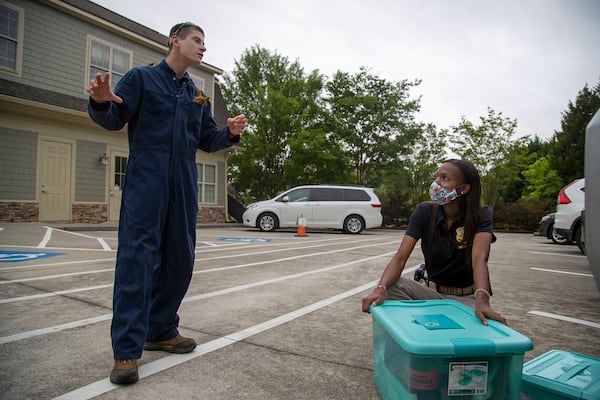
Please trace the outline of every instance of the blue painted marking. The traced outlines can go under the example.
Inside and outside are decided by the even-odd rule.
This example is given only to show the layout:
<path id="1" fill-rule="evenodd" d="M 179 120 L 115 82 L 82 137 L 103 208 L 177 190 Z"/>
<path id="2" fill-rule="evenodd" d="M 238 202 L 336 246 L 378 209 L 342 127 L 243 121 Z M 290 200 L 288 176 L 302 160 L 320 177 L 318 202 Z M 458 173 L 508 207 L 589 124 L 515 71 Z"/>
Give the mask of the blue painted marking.
<path id="1" fill-rule="evenodd" d="M 8 251 L 0 250 L 0 262 L 14 262 L 27 261 L 50 257 L 54 256 L 63 255 L 63 253 L 34 252 L 12 251 Z"/>
<path id="2" fill-rule="evenodd" d="M 271 241 L 271 239 L 251 238 L 242 238 L 226 237 L 222 237 L 217 240 L 225 241 L 236 242 L 246 242 L 250 243 L 257 242 L 261 242 L 265 243 Z"/>

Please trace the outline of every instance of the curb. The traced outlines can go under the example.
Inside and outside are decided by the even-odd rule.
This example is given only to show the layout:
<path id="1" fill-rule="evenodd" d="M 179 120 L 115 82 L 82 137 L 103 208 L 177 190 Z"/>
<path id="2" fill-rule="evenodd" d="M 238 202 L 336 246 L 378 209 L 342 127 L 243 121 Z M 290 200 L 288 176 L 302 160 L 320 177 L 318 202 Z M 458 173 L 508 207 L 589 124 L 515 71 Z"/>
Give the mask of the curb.
<path id="1" fill-rule="evenodd" d="M 49 225 L 53 228 L 62 230 L 75 232 L 78 231 L 118 231 L 118 223 L 103 223 L 101 224 L 65 224 Z M 230 228 L 243 227 L 243 225 L 238 223 L 207 223 L 203 224 L 197 224 L 197 229 L 210 228 Z"/>

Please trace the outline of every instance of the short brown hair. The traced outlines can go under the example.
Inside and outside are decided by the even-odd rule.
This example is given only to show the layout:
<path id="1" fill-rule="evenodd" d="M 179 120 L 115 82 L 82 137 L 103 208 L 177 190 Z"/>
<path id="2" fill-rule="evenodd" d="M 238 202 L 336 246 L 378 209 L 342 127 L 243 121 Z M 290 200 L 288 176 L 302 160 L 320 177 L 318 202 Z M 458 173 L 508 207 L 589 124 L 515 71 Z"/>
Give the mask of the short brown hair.
<path id="1" fill-rule="evenodd" d="M 185 39 L 191 30 L 196 30 L 200 32 L 204 35 L 203 29 L 199 26 L 191 22 L 183 22 L 173 26 L 170 31 L 169 35 L 168 44 L 169 50 L 172 46 L 171 37 L 175 35 L 179 37 Z"/>

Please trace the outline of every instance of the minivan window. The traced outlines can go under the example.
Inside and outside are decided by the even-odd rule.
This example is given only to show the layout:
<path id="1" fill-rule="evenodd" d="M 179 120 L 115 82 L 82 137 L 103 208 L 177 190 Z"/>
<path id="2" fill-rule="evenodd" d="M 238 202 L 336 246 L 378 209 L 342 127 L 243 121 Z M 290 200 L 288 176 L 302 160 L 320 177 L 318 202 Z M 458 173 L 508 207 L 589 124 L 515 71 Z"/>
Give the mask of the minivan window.
<path id="1" fill-rule="evenodd" d="M 366 191 L 357 189 L 344 189 L 344 196 L 346 201 L 371 201 L 370 197 Z"/>
<path id="2" fill-rule="evenodd" d="M 311 192 L 311 201 L 343 201 L 343 196 L 342 189 L 330 188 L 313 188 Z"/>
<path id="3" fill-rule="evenodd" d="M 294 190 L 287 193 L 288 201 L 291 202 L 305 202 L 309 200 L 310 193 L 310 189 L 308 188 L 303 188 L 295 190 Z"/>

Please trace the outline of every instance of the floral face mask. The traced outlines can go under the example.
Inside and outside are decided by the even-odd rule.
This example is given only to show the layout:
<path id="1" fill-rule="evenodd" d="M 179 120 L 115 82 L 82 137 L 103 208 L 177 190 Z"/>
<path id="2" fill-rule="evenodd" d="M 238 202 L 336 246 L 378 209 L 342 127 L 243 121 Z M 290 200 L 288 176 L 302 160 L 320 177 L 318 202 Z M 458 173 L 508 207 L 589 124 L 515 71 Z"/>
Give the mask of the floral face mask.
<path id="1" fill-rule="evenodd" d="M 464 186 L 465 185 L 460 185 L 452 189 L 441 186 L 437 181 L 433 181 L 429 188 L 429 192 L 431 200 L 436 204 L 443 206 L 450 203 L 455 200 L 461 196 L 461 194 L 457 192 L 457 188 Z"/>

